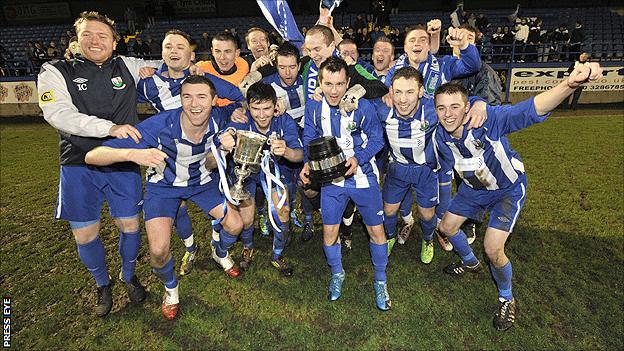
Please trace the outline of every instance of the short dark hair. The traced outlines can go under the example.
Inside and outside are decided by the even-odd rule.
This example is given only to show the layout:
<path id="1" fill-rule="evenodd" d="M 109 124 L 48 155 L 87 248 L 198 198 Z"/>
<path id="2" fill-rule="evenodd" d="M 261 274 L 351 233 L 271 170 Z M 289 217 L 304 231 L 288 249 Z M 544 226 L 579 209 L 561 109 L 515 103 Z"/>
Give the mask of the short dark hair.
<path id="1" fill-rule="evenodd" d="M 475 34 L 475 38 L 478 39 L 480 32 L 477 28 L 473 26 L 468 23 L 465 23 L 459 26 L 460 29 L 464 29 Z"/>
<path id="2" fill-rule="evenodd" d="M 75 20 L 74 24 L 74 28 L 77 34 L 79 28 L 82 23 L 89 21 L 97 21 L 102 23 L 108 26 L 112 33 L 114 41 L 119 41 L 120 37 L 115 27 L 115 22 L 111 19 L 105 15 L 99 13 L 95 11 L 85 11 L 80 13 L 79 17 Z"/>
<path id="3" fill-rule="evenodd" d="M 212 38 L 212 42 L 214 46 L 214 41 L 228 41 L 233 42 L 237 50 L 239 48 L 238 43 L 238 42 L 235 37 L 230 33 L 232 32 L 227 32 L 223 31 L 223 32 L 218 33 Z"/>
<path id="4" fill-rule="evenodd" d="M 260 81 L 255 83 L 249 87 L 246 94 L 246 98 L 249 104 L 255 102 L 270 101 L 276 105 L 277 99 L 276 93 L 273 87 L 269 84 Z"/>
<path id="5" fill-rule="evenodd" d="M 340 70 L 345 70 L 345 73 L 348 77 L 348 67 L 345 61 L 341 58 L 331 56 L 322 63 L 319 69 L 318 76 L 321 81 L 323 78 L 323 72 L 326 70 L 330 72 L 335 73 L 342 71 Z"/>
<path id="6" fill-rule="evenodd" d="M 295 56 L 297 64 L 299 64 L 301 59 L 300 56 L 300 52 L 298 48 L 294 45 L 288 41 L 284 41 L 278 48 L 276 54 L 276 63 L 277 61 L 277 57 L 282 56 Z"/>
<path id="7" fill-rule="evenodd" d="M 427 28 L 426 26 L 421 24 L 417 24 L 417 25 L 407 27 L 405 33 L 405 35 L 406 39 L 408 35 L 413 31 L 418 30 L 422 30 L 430 37 L 429 33 L 427 32 Z"/>
<path id="8" fill-rule="evenodd" d="M 442 85 L 436 89 L 434 96 L 434 101 L 436 101 L 438 95 L 444 94 L 451 95 L 460 94 L 465 102 L 468 100 L 468 91 L 464 87 L 459 84 L 449 82 Z"/>
<path id="9" fill-rule="evenodd" d="M 348 38 L 347 39 L 343 39 L 338 45 L 339 48 L 342 45 L 346 45 L 351 44 L 356 45 L 356 49 L 357 47 L 357 46 L 356 42 Z"/>
<path id="10" fill-rule="evenodd" d="M 397 70 L 396 71 L 392 78 L 392 85 L 397 79 L 401 78 L 408 79 L 416 79 L 417 82 L 419 87 L 422 87 L 424 83 L 424 79 L 422 74 L 415 68 L 411 66 L 407 66 L 401 68 Z"/>
<path id="11" fill-rule="evenodd" d="M 245 42 L 248 43 L 250 34 L 254 32 L 258 31 L 264 34 L 266 38 L 267 42 L 269 42 L 269 33 L 265 30 L 263 28 L 257 27 L 252 27 L 246 32 L 245 37 Z"/>
<path id="12" fill-rule="evenodd" d="M 325 43 L 328 47 L 333 41 L 334 43 L 334 35 L 332 31 L 329 27 L 322 25 L 315 25 L 306 31 L 306 36 L 311 35 L 318 33 L 320 33 L 323 35 Z"/>
<path id="13" fill-rule="evenodd" d="M 184 85 L 191 84 L 203 84 L 208 85 L 210 89 L 211 95 L 214 98 L 216 95 L 217 97 L 215 85 L 214 84 L 210 79 L 203 75 L 190 75 L 183 81 L 181 85 L 181 90 Z"/>
<path id="14" fill-rule="evenodd" d="M 170 30 L 166 32 L 164 37 L 166 37 L 170 35 L 177 35 L 181 36 L 186 39 L 189 44 L 190 47 L 191 43 L 191 36 L 187 33 L 181 30 L 177 29 L 170 29 Z"/>

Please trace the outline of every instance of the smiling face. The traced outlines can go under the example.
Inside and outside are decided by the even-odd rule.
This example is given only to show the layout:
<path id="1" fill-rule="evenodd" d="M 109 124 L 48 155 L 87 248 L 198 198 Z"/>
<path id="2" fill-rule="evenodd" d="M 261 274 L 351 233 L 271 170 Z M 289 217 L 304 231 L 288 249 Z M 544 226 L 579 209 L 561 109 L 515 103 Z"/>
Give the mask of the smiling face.
<path id="1" fill-rule="evenodd" d="M 388 69 L 393 58 L 394 52 L 392 44 L 387 42 L 377 41 L 373 48 L 373 53 L 372 57 L 374 66 L 376 70 L 380 72 L 384 71 Z"/>
<path id="2" fill-rule="evenodd" d="M 333 106 L 337 106 L 347 90 L 349 83 L 346 70 L 343 69 L 337 72 L 331 72 L 325 69 L 319 75 L 320 87 L 329 105 Z"/>
<path id="3" fill-rule="evenodd" d="M 94 20 L 88 20 L 81 23 L 77 31 L 78 42 L 83 56 L 94 63 L 99 65 L 103 63 L 111 57 L 114 49 L 116 48 L 116 43 L 111 29 L 107 24 Z"/>
<path id="4" fill-rule="evenodd" d="M 182 118 L 186 120 L 192 127 L 202 127 L 206 125 L 212 109 L 213 104 L 216 103 L 216 96 L 213 96 L 211 89 L 207 84 L 183 84 L 181 88 L 181 100 L 183 111 Z"/>
<path id="5" fill-rule="evenodd" d="M 328 58 L 332 55 L 335 48 L 335 44 L 333 42 L 328 45 L 325 41 L 325 38 L 321 32 L 317 32 L 312 34 L 308 34 L 305 38 L 305 46 L 308 51 L 310 56 L 314 62 L 318 67 Z"/>
<path id="6" fill-rule="evenodd" d="M 263 32 L 258 30 L 252 32 L 248 34 L 247 41 L 247 45 L 255 59 L 268 54 L 269 43 L 267 35 Z"/>
<path id="7" fill-rule="evenodd" d="M 424 95 L 424 90 L 422 86 L 419 86 L 417 79 L 409 79 L 401 77 L 394 80 L 392 84 L 392 96 L 394 108 L 400 117 L 408 118 L 413 116 L 419 105 L 419 99 Z"/>
<path id="8" fill-rule="evenodd" d="M 291 86 L 295 83 L 297 79 L 300 66 L 297 62 L 297 58 L 294 56 L 284 56 L 278 55 L 276 58 L 276 65 L 279 77 L 286 86 Z"/>
<path id="9" fill-rule="evenodd" d="M 348 43 L 346 44 L 341 44 L 339 47 L 340 53 L 342 57 L 351 57 L 356 63 L 359 57 L 359 53 L 356 45 L 354 44 Z"/>
<path id="10" fill-rule="evenodd" d="M 236 58 L 240 55 L 240 50 L 236 48 L 236 44 L 228 40 L 227 41 L 217 40 L 213 39 L 212 46 L 212 54 L 216 61 L 218 66 L 221 71 L 228 71 L 234 66 Z"/>
<path id="11" fill-rule="evenodd" d="M 194 54 L 191 49 L 189 42 L 181 35 L 175 34 L 171 34 L 166 36 L 162 44 L 162 55 L 163 59 L 170 70 L 180 72 L 189 67 L 191 62 L 194 58 Z"/>
<path id="12" fill-rule="evenodd" d="M 430 47 L 429 34 L 424 30 L 420 29 L 416 29 L 411 31 L 406 37 L 404 42 L 405 50 L 408 56 L 409 61 L 412 66 L 420 64 L 422 62 L 426 61 L 429 53 Z"/>
<path id="13" fill-rule="evenodd" d="M 268 130 L 275 112 L 275 104 L 270 100 L 255 101 L 255 100 L 249 103 L 249 112 L 255 124 L 259 131 L 266 133 Z"/>
<path id="14" fill-rule="evenodd" d="M 435 106 L 436 114 L 440 123 L 445 130 L 457 138 L 461 137 L 463 129 L 460 129 L 463 123 L 464 118 L 469 109 L 469 105 L 466 98 L 461 93 L 447 94 L 443 93 L 435 96 Z"/>

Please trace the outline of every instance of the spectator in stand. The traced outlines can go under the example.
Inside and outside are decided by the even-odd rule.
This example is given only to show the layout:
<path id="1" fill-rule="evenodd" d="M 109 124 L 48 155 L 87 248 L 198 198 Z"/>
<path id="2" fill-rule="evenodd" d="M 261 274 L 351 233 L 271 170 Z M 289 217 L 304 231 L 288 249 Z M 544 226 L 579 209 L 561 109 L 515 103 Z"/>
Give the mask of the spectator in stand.
<path id="1" fill-rule="evenodd" d="M 538 47 L 538 62 L 548 62 L 549 53 L 554 49 L 552 43 L 552 38 L 553 32 L 541 28 L 540 35 L 540 40 L 542 45 Z"/>
<path id="2" fill-rule="evenodd" d="M 575 28 L 571 31 L 570 40 L 570 50 L 569 48 L 570 53 L 568 57 L 569 61 L 573 61 L 576 56 L 580 53 L 585 40 L 585 34 L 583 24 L 581 20 L 577 20 L 575 24 Z M 577 89 L 582 91 L 582 85 L 581 88 Z M 576 90 L 575 93 L 576 96 Z"/>
<path id="3" fill-rule="evenodd" d="M 526 45 L 528 38 L 530 28 L 527 23 L 527 18 L 521 18 L 520 23 L 516 27 L 515 39 L 516 51 L 515 49 L 516 54 L 521 54 L 520 58 L 517 62 L 524 62 L 525 58 L 525 53 Z"/>
<path id="4" fill-rule="evenodd" d="M 567 29 L 567 25 L 563 23 L 553 32 L 553 40 L 555 48 L 555 55 L 553 56 L 553 60 L 558 62 L 566 58 L 568 55 L 561 56 L 561 52 L 568 52 L 568 44 L 570 40 L 570 35 Z"/>
<path id="5" fill-rule="evenodd" d="M 162 50 L 162 44 L 160 41 L 156 40 L 151 37 L 148 37 L 147 44 L 149 48 L 149 50 L 152 55 L 158 55 Z"/>
<path id="6" fill-rule="evenodd" d="M 374 43 L 379 37 L 384 35 L 384 33 L 380 30 L 380 26 L 379 25 L 375 25 L 373 30 L 374 31 L 370 32 L 371 42 Z"/>
<path id="7" fill-rule="evenodd" d="M 476 23 L 477 19 L 475 14 L 471 12 L 466 22 L 471 26 L 476 28 Z"/>
<path id="8" fill-rule="evenodd" d="M 269 41 L 271 45 L 281 45 L 281 44 L 283 41 L 282 37 L 276 32 L 278 31 L 272 31 L 269 38 Z"/>
<path id="9" fill-rule="evenodd" d="M 47 49 L 47 56 L 51 59 L 60 58 L 61 56 L 59 51 L 54 41 L 50 41 L 50 42 Z"/>
<path id="10" fill-rule="evenodd" d="M 128 47 L 125 38 L 122 36 L 117 43 L 116 48 L 115 50 L 118 55 L 128 55 Z"/>
<path id="11" fill-rule="evenodd" d="M 485 14 L 481 13 L 480 13 L 478 18 L 476 20 L 476 24 L 477 30 L 478 28 L 480 32 L 484 33 L 489 24 L 489 22 Z"/>
<path id="12" fill-rule="evenodd" d="M 59 42 L 56 47 L 59 52 L 61 56 L 63 56 L 68 46 L 68 37 L 67 37 L 64 35 L 62 35 Z"/>
<path id="13" fill-rule="evenodd" d="M 514 33 L 510 30 L 509 26 L 504 26 L 503 29 L 503 45 L 505 45 L 503 48 L 503 54 L 507 56 L 503 56 L 503 60 L 507 62 L 510 62 L 511 47 L 513 44 L 515 39 L 514 38 Z"/>
<path id="14" fill-rule="evenodd" d="M 527 41 L 528 44 L 526 48 L 525 53 L 527 54 L 526 59 L 527 62 L 537 62 L 540 57 L 543 50 L 541 38 L 541 27 L 542 21 L 538 16 L 535 20 L 530 27 L 528 36 Z M 538 50 L 542 51 L 538 55 Z"/>
<path id="15" fill-rule="evenodd" d="M 362 31 L 361 39 L 359 43 L 356 45 L 360 48 L 371 48 L 373 44 L 372 38 L 370 33 L 368 32 L 367 28 L 363 28 Z"/>
<path id="16" fill-rule="evenodd" d="M 398 14 L 399 12 L 399 0 L 391 0 L 391 14 Z"/>
<path id="17" fill-rule="evenodd" d="M 356 32 L 360 29 L 365 28 L 367 27 L 367 23 L 364 18 L 363 15 L 360 14 L 356 16 L 356 20 L 354 22 L 353 27 Z M 302 32 L 302 34 L 303 34 L 305 35 L 306 34 Z"/>
<path id="18" fill-rule="evenodd" d="M 211 39 L 208 32 L 203 32 L 201 37 L 198 42 L 198 46 L 196 51 L 200 54 L 201 58 L 200 60 L 208 60 L 208 58 L 203 57 L 204 53 L 209 53 L 211 49 Z"/>
<path id="19" fill-rule="evenodd" d="M 142 58 L 146 56 L 150 55 L 150 49 L 147 43 L 143 41 L 143 39 L 139 37 L 137 37 L 133 49 L 135 56 L 138 57 Z"/>
<path id="20" fill-rule="evenodd" d="M 570 100 L 566 99 L 562 102 L 562 107 L 567 108 L 571 108 L 572 110 L 576 110 L 577 104 L 582 92 L 585 87 L 582 85 L 575 90 Z M 576 67 L 580 65 L 584 64 L 589 61 L 590 56 L 586 53 L 581 53 L 576 61 L 572 63 L 567 72 L 569 73 L 573 72 Z"/>
<path id="21" fill-rule="evenodd" d="M 305 37 L 306 34 L 308 29 L 306 26 L 302 26 L 304 27 L 301 27 L 301 32 L 304 37 Z"/>
<path id="22" fill-rule="evenodd" d="M 134 10 L 129 7 L 127 7 L 124 14 L 124 19 L 125 19 L 128 31 L 133 35 L 136 33 L 136 14 Z"/>
<path id="23" fill-rule="evenodd" d="M 146 28 L 149 28 L 155 24 L 155 12 L 156 4 L 154 0 L 146 1 L 146 3 L 144 8 L 144 12 L 146 16 Z M 160 48 L 158 50 L 153 52 L 158 52 L 162 49 Z"/>
<path id="24" fill-rule="evenodd" d="M 503 37 L 504 38 L 503 28 L 500 26 L 498 26 L 495 31 L 492 35 L 491 43 L 493 47 L 493 62 L 498 63 L 503 61 L 503 54 L 504 50 L 502 46 L 504 43 Z"/>
<path id="25" fill-rule="evenodd" d="M 398 28 L 394 27 L 393 27 L 389 36 L 388 37 L 388 38 L 393 46 L 393 51 L 395 46 L 400 46 L 400 31 Z"/>

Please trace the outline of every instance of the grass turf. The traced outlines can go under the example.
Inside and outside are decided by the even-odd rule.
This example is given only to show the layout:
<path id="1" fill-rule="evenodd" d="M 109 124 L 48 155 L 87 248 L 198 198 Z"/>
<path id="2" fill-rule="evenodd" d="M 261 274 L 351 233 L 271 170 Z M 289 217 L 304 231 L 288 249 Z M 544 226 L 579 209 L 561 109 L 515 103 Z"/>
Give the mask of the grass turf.
<path id="1" fill-rule="evenodd" d="M 406 245 L 396 245 L 388 268 L 389 290 L 394 304 L 387 314 L 375 310 L 372 283 L 373 272 L 364 231 L 355 226 L 354 249 L 343 257 L 347 275 L 341 300 L 331 304 L 325 299 L 329 275 L 318 234 L 307 244 L 298 240 L 298 229 L 286 255 L 296 268 L 293 278 L 282 278 L 269 263 L 271 241 L 255 236 L 256 254 L 251 270 L 238 280 L 228 279 L 209 257 L 209 222 L 193 204 L 190 208 L 194 231 L 202 251 L 192 274 L 181 279 L 181 313 L 175 322 L 164 322 L 159 309 L 163 288 L 150 270 L 145 235 L 136 272 L 151 294 L 142 306 L 130 306 L 122 283 L 114 287 L 115 302 L 112 314 L 101 320 L 90 312 L 96 296 L 92 278 L 79 261 L 68 224 L 52 220 L 58 183 L 57 135 L 46 123 L 2 123 L 0 133 L 0 224 L 1 234 L 0 293 L 13 299 L 13 346 L 22 349 L 409 349 L 624 349 L 623 236 L 624 122 L 621 110 L 589 116 L 557 118 L 560 113 L 542 124 L 510 136 L 513 147 L 523 156 L 529 180 L 527 202 L 506 251 L 514 266 L 514 294 L 519 304 L 519 317 L 515 326 L 505 333 L 495 331 L 490 320 L 497 305 L 495 285 L 487 272 L 455 280 L 442 274 L 442 268 L 457 257 L 437 247 L 432 265 L 419 263 L 420 231 L 417 227 Z M 101 231 L 111 275 L 116 276 L 120 266 L 115 228 L 106 214 Z M 175 236 L 171 241 L 177 266 L 183 254 L 183 245 Z M 478 257 L 483 258 L 483 227 L 474 246 Z M 240 255 L 240 242 L 233 253 Z"/>

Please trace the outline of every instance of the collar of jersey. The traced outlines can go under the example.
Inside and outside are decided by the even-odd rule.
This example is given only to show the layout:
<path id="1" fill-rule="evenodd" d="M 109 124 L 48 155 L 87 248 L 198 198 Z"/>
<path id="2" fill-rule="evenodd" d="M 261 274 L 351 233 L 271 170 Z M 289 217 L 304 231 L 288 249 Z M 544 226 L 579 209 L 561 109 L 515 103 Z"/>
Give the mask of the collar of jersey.
<path id="1" fill-rule="evenodd" d="M 188 68 L 183 71 L 184 73 L 184 77 L 182 78 L 174 78 L 168 77 L 163 75 L 164 72 L 168 72 L 168 67 L 164 62 L 162 65 L 155 73 L 157 75 L 162 79 L 165 80 L 177 80 L 182 79 L 189 76 L 190 75 L 190 71 Z"/>

